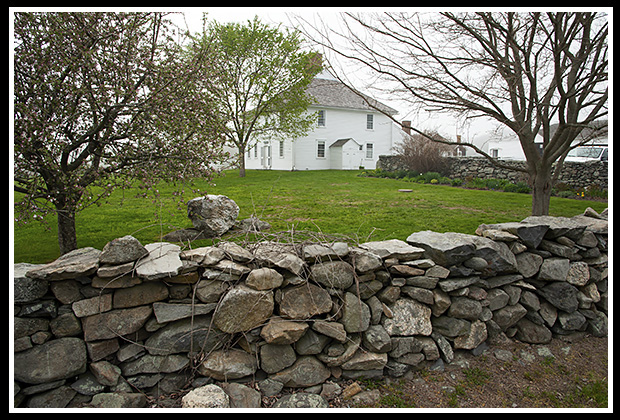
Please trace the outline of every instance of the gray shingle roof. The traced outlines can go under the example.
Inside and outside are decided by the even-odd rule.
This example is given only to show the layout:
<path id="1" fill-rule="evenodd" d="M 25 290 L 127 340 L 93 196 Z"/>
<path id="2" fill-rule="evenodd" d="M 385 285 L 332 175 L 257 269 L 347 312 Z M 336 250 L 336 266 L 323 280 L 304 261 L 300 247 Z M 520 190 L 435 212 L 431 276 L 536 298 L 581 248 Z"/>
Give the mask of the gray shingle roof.
<path id="1" fill-rule="evenodd" d="M 369 97 L 359 92 L 355 92 L 339 81 L 317 78 L 315 78 L 310 84 L 306 92 L 314 98 L 314 104 L 320 106 L 355 109 L 373 111 L 375 110 L 370 104 L 391 115 L 397 114 L 396 110 Z"/>

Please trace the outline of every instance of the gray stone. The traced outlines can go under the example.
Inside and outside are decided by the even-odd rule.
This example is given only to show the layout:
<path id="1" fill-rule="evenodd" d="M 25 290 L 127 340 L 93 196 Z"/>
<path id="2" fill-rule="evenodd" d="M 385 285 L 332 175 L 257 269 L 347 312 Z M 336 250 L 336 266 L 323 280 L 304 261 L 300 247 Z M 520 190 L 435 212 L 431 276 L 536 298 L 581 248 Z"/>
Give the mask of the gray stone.
<path id="1" fill-rule="evenodd" d="M 328 261 L 337 260 L 348 255 L 349 251 L 348 245 L 343 242 L 336 242 L 330 246 L 318 244 L 311 244 L 303 246 L 303 256 L 306 261 L 311 262 Z"/>
<path id="2" fill-rule="evenodd" d="M 130 235 L 128 235 L 114 239 L 106 244 L 103 249 L 99 260 L 100 264 L 119 265 L 135 261 L 148 255 L 148 251 L 137 239 Z"/>
<path id="3" fill-rule="evenodd" d="M 322 262 L 312 265 L 310 269 L 311 277 L 314 281 L 328 288 L 345 289 L 349 288 L 354 283 L 354 270 L 352 266 L 346 262 L 342 261 L 333 261 L 329 262 Z"/>
<path id="4" fill-rule="evenodd" d="M 280 345 L 296 343 L 305 333 L 309 327 L 307 323 L 287 320 L 277 317 L 272 317 L 267 324 L 261 329 L 260 336 L 269 344 Z"/>
<path id="5" fill-rule="evenodd" d="M 454 340 L 454 349 L 461 349 L 472 350 L 476 348 L 481 344 L 487 339 L 487 331 L 485 323 L 481 321 L 477 320 L 472 323 L 469 331 L 467 334 L 458 336 Z"/>
<path id="6" fill-rule="evenodd" d="M 121 364 L 121 368 L 123 376 L 134 376 L 139 374 L 152 373 L 167 373 L 176 372 L 188 366 L 189 362 L 187 355 L 176 354 L 166 355 L 156 355 L 146 354 L 138 359 Z"/>
<path id="7" fill-rule="evenodd" d="M 431 336 L 435 342 L 439 350 L 440 355 L 443 361 L 447 363 L 451 363 L 454 358 L 454 352 L 452 347 L 446 338 L 439 333 L 433 332 Z"/>
<path id="8" fill-rule="evenodd" d="M 280 315 L 286 318 L 304 320 L 313 316 L 329 312 L 332 307 L 332 301 L 327 291 L 313 284 L 308 283 L 297 286 L 289 287 L 282 289 L 282 296 L 280 304 Z"/>
<path id="9" fill-rule="evenodd" d="M 267 373 L 272 374 L 280 371 L 292 365 L 296 360 L 296 355 L 294 350 L 291 345 L 287 344 L 283 345 L 266 344 L 260 347 L 260 368 Z"/>
<path id="10" fill-rule="evenodd" d="M 563 258 L 548 258 L 543 261 L 538 276 L 538 280 L 553 281 L 565 281 L 567 277 L 570 266 L 570 260 Z"/>
<path id="11" fill-rule="evenodd" d="M 471 326 L 471 322 L 467 320 L 463 319 L 455 318 L 448 316 L 439 316 L 432 319 L 433 330 L 442 335 L 453 338 L 462 335 L 468 334 Z"/>
<path id="12" fill-rule="evenodd" d="M 313 356 L 300 356 L 293 365 L 271 376 L 271 378 L 280 382 L 286 387 L 303 388 L 313 386 L 325 382 L 331 375 L 330 371 L 323 363 Z"/>
<path id="13" fill-rule="evenodd" d="M 115 291 L 113 301 L 113 307 L 117 309 L 122 308 L 128 308 L 138 306 L 146 305 L 167 299 L 169 295 L 168 289 L 164 283 L 158 281 L 156 282 L 148 282 L 140 284 L 130 288 L 119 289 Z"/>
<path id="14" fill-rule="evenodd" d="M 185 250 L 180 253 L 180 259 L 185 260 L 193 261 L 197 263 L 202 266 L 211 266 L 216 264 L 226 256 L 223 250 L 219 248 L 207 246 L 208 247 L 202 247 L 190 250 Z"/>
<path id="15" fill-rule="evenodd" d="M 69 386 L 61 386 L 54 389 L 41 393 L 35 395 L 30 398 L 27 403 L 27 408 L 49 409 L 50 408 L 65 408 L 77 394 L 77 392 Z"/>
<path id="16" fill-rule="evenodd" d="M 475 236 L 451 232 L 443 233 L 439 233 L 427 230 L 414 233 L 407 238 L 407 243 L 420 248 L 424 249 L 424 256 L 433 260 L 437 264 L 446 267 L 460 263 L 468 259 L 474 255 L 476 248 L 472 240 Z"/>
<path id="17" fill-rule="evenodd" d="M 209 384 L 192 390 L 184 396 L 182 398 L 182 408 L 230 408 L 230 399 L 224 390 L 220 387 L 213 384 Z"/>
<path id="18" fill-rule="evenodd" d="M 238 244 L 231 242 L 227 242 L 223 241 L 216 246 L 223 251 L 228 258 L 236 262 L 243 263 L 250 262 L 254 258 L 251 252 L 250 252 Z"/>
<path id="19" fill-rule="evenodd" d="M 505 306 L 509 303 L 510 298 L 508 294 L 503 289 L 495 288 L 488 291 L 487 296 L 487 300 L 490 302 L 488 307 L 492 312 Z"/>
<path id="20" fill-rule="evenodd" d="M 543 262 L 543 257 L 539 255 L 532 253 L 528 252 L 524 252 L 516 255 L 517 268 L 519 272 L 523 277 L 528 278 L 534 277 L 538 272 Z"/>
<path id="21" fill-rule="evenodd" d="M 188 202 L 188 210 L 187 214 L 194 227 L 208 237 L 219 237 L 225 233 L 233 227 L 239 214 L 239 207 L 233 200 L 223 195 L 208 195 L 195 198 Z"/>
<path id="22" fill-rule="evenodd" d="M 103 392 L 105 390 L 105 386 L 99 383 L 91 372 L 87 372 L 80 375 L 78 379 L 70 385 L 70 386 L 80 394 L 90 396 Z"/>
<path id="23" fill-rule="evenodd" d="M 97 314 L 108 311 L 112 309 L 112 294 L 105 294 L 93 297 L 88 299 L 83 299 L 72 303 L 72 309 L 74 313 L 78 318 L 82 318 L 88 316 Z"/>
<path id="24" fill-rule="evenodd" d="M 392 347 L 391 337 L 390 336 L 382 325 L 371 325 L 362 335 L 363 344 L 368 350 L 379 353 L 384 353 L 390 351 Z"/>
<path id="25" fill-rule="evenodd" d="M 452 304 L 448 310 L 447 315 L 451 317 L 471 320 L 473 321 L 478 319 L 482 312 L 482 305 L 479 301 L 471 299 L 464 297 L 456 297 L 452 299 Z"/>
<path id="26" fill-rule="evenodd" d="M 310 355 L 319 354 L 325 347 L 330 340 L 331 342 L 331 338 L 321 334 L 316 333 L 312 330 L 307 330 L 305 334 L 295 343 L 295 349 L 298 354 L 303 355 Z"/>
<path id="27" fill-rule="evenodd" d="M 517 263 L 514 255 L 506 244 L 502 242 L 496 242 L 487 238 L 473 236 L 472 240 L 476 247 L 475 255 L 487 261 L 488 265 L 487 269 L 492 273 L 513 273 L 517 271 Z"/>
<path id="28" fill-rule="evenodd" d="M 135 332 L 141 328 L 152 314 L 152 310 L 151 306 L 141 306 L 133 308 L 115 310 L 86 317 L 81 320 L 85 341 L 94 341 L 114 338 Z"/>
<path id="29" fill-rule="evenodd" d="M 222 383 L 221 388 L 225 391 L 229 398 L 229 404 L 230 408 L 261 408 L 261 393 L 245 385 L 232 382 L 234 383 Z"/>
<path id="30" fill-rule="evenodd" d="M 345 326 L 341 323 L 337 322 L 321 320 L 317 320 L 312 323 L 312 329 L 317 332 L 326 336 L 334 339 L 340 342 L 346 342 L 347 333 L 345 330 Z"/>
<path id="31" fill-rule="evenodd" d="M 142 408 L 146 407 L 147 403 L 146 395 L 142 393 L 115 392 L 113 393 L 101 393 L 94 395 L 91 401 L 88 405 L 89 407 L 98 408 Z"/>
<path id="32" fill-rule="evenodd" d="M 582 326 L 586 323 L 586 318 L 578 311 L 569 313 L 565 312 L 559 312 L 558 317 L 558 321 L 561 327 L 565 330 L 580 330 Z"/>
<path id="33" fill-rule="evenodd" d="M 284 279 L 282 275 L 275 270 L 267 267 L 263 267 L 251 271 L 245 281 L 247 286 L 256 290 L 269 290 L 274 289 L 280 287 Z"/>
<path id="34" fill-rule="evenodd" d="M 573 312 L 577 310 L 579 306 L 579 302 L 577 296 L 579 292 L 575 287 L 565 282 L 553 282 L 537 291 L 542 296 L 554 306 L 559 309 L 565 312 Z"/>
<path id="35" fill-rule="evenodd" d="M 145 245 L 145 247 L 150 253 L 136 264 L 136 274 L 140 277 L 146 280 L 154 280 L 172 277 L 177 275 L 182 270 L 183 264 L 179 256 L 180 250 L 180 246 L 165 242 L 158 242 Z"/>
<path id="36" fill-rule="evenodd" d="M 467 287 L 480 281 L 480 277 L 474 276 L 470 277 L 454 278 L 450 278 L 443 280 L 439 280 L 438 284 L 441 290 L 447 293 L 460 289 Z"/>
<path id="37" fill-rule="evenodd" d="M 357 247 L 351 249 L 349 253 L 351 258 L 351 262 L 355 269 L 359 273 L 365 273 L 374 271 L 382 267 L 383 263 L 382 259 L 377 255 L 369 251 Z"/>
<path id="38" fill-rule="evenodd" d="M 424 249 L 412 246 L 403 241 L 395 239 L 380 241 L 361 243 L 360 248 L 364 249 L 384 259 L 395 258 L 401 261 L 405 261 L 418 259 L 424 253 Z"/>
<path id="39" fill-rule="evenodd" d="M 77 249 L 68 253 L 63 255 L 51 263 L 39 266 L 26 272 L 28 278 L 39 280 L 54 281 L 69 279 L 73 279 L 84 276 L 88 276 L 95 273 L 98 268 L 101 251 L 91 247 Z"/>
<path id="40" fill-rule="evenodd" d="M 540 325 L 533 322 L 526 318 L 521 318 L 516 325 L 517 331 L 515 337 L 516 338 L 521 341 L 533 344 L 545 344 L 550 342 L 552 338 L 552 334 L 550 330 L 543 325 Z"/>
<path id="41" fill-rule="evenodd" d="M 369 370 L 382 369 L 387 364 L 388 356 L 386 353 L 375 353 L 368 351 L 362 351 L 358 350 L 351 359 L 342 364 L 342 370 Z"/>
<path id="42" fill-rule="evenodd" d="M 228 287 L 227 282 L 218 280 L 202 280 L 197 283 L 195 290 L 195 295 L 201 302 L 206 303 L 218 303 L 221 297 L 226 291 Z"/>
<path id="43" fill-rule="evenodd" d="M 273 291 L 258 291 L 250 288 L 244 285 L 238 285 L 228 291 L 221 301 L 213 316 L 214 325 L 222 331 L 228 333 L 232 333 L 248 331 L 260 325 L 268 319 L 273 313 L 274 306 Z"/>
<path id="44" fill-rule="evenodd" d="M 30 318 L 14 317 L 13 320 L 14 338 L 16 339 L 24 337 L 29 336 L 39 331 L 47 331 L 49 327 L 49 321 L 44 319 L 38 318 Z"/>
<path id="45" fill-rule="evenodd" d="M 86 372 L 87 355 L 85 343 L 81 339 L 70 337 L 66 337 L 53 340 L 14 355 L 14 380 L 30 384 L 39 384 L 69 378 L 82 373 Z"/>
<path id="46" fill-rule="evenodd" d="M 37 280 L 26 277 L 26 272 L 33 270 L 41 266 L 39 265 L 24 263 L 13 264 L 14 269 L 14 273 L 13 277 L 14 281 L 14 294 L 13 299 L 14 303 L 24 303 L 33 302 L 42 297 L 47 293 L 49 285 L 46 281 Z"/>
<path id="47" fill-rule="evenodd" d="M 571 284 L 578 287 L 585 286 L 590 279 L 590 272 L 588 264 L 582 261 L 580 261 L 571 263 L 566 277 L 566 281 Z"/>
<path id="48" fill-rule="evenodd" d="M 343 325 L 347 333 L 353 333 L 365 331 L 368 327 L 370 323 L 370 308 L 361 299 L 361 298 L 351 293 L 346 292 L 344 298 L 342 313 L 342 318 L 340 321 Z"/>
<path id="49" fill-rule="evenodd" d="M 278 267 L 289 271 L 295 275 L 301 275 L 305 265 L 305 261 L 291 252 L 289 246 L 273 242 L 262 242 L 256 245 L 254 252 L 254 258 L 261 264 L 263 264 L 269 267 Z"/>
<path id="50" fill-rule="evenodd" d="M 76 336 L 82 333 L 81 323 L 79 319 L 72 313 L 64 313 L 55 318 L 50 321 L 50 329 L 54 335 L 54 336 L 58 338 L 63 337 Z"/>
<path id="51" fill-rule="evenodd" d="M 556 242 L 555 241 L 543 240 L 540 245 L 539 249 L 547 251 L 556 256 L 563 258 L 574 259 L 576 252 L 573 248 Z M 567 241 L 571 241 L 569 239 L 565 238 Z M 565 237 L 557 238 L 558 240 Z"/>
<path id="52" fill-rule="evenodd" d="M 303 408 L 328 408 L 329 404 L 325 398 L 317 394 L 307 393 L 297 393 L 295 394 L 289 394 L 282 397 L 274 404 L 273 408 L 290 408 L 294 409 Z"/>
<path id="53" fill-rule="evenodd" d="M 105 360 L 104 360 L 94 362 L 89 365 L 89 369 L 99 383 L 105 386 L 114 386 L 117 384 L 121 374 L 121 368 Z"/>
<path id="54" fill-rule="evenodd" d="M 213 325 L 211 316 L 207 315 L 188 318 L 170 323 L 157 331 L 146 340 L 145 347 L 150 354 L 159 355 L 164 355 L 178 353 L 186 353 L 190 352 L 197 353 L 202 351 L 207 353 L 220 347 L 228 336 L 217 329 Z"/>
<path id="55" fill-rule="evenodd" d="M 254 374 L 258 368 L 257 364 L 256 357 L 242 350 L 234 349 L 228 350 L 217 350 L 208 354 L 203 362 L 198 367 L 198 371 L 201 375 L 211 377 L 219 381 L 227 381 L 242 378 Z"/>
<path id="56" fill-rule="evenodd" d="M 508 328 L 515 325 L 518 321 L 526 315 L 527 311 L 523 306 L 517 303 L 516 305 L 512 305 L 506 306 L 498 310 L 493 312 L 493 321 L 504 331 Z"/>
<path id="57" fill-rule="evenodd" d="M 480 232 L 480 234 L 484 234 L 485 231 L 491 229 L 499 230 L 507 232 L 517 236 L 522 240 L 525 245 L 532 248 L 537 248 L 548 229 L 548 225 L 544 223 L 537 223 L 533 221 L 532 223 L 514 222 L 502 223 L 498 224 L 482 225 L 479 226 L 476 232 Z"/>
<path id="58" fill-rule="evenodd" d="M 581 236 L 586 227 L 586 226 L 573 219 L 563 217 L 541 216 L 529 216 L 522 221 L 523 223 L 532 224 L 540 224 L 547 225 L 549 228 L 545 236 L 548 238 L 556 238 L 561 236 L 565 236 L 573 240 L 578 240 Z"/>
<path id="59" fill-rule="evenodd" d="M 388 333 L 392 336 L 422 335 L 427 336 L 431 334 L 432 330 L 432 326 L 430 318 L 431 314 L 431 310 L 429 307 L 411 299 L 404 298 L 399 300 L 392 305 L 388 306 L 393 315 L 393 318 L 383 318 L 382 324 Z"/>
<path id="60" fill-rule="evenodd" d="M 166 323 L 193 316 L 204 315 L 211 313 L 215 309 L 216 305 L 215 303 L 206 304 L 192 303 L 177 303 L 155 302 L 153 305 L 153 310 L 158 323 Z"/>

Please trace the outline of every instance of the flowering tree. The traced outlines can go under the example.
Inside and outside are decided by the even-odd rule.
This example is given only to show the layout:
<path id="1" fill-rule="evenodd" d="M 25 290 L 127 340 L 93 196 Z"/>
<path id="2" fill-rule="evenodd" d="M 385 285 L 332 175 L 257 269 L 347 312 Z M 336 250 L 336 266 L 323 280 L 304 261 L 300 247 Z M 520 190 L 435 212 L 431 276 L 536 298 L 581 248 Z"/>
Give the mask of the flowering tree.
<path id="1" fill-rule="evenodd" d="M 77 247 L 75 213 L 110 194 L 113 189 L 139 180 L 149 187 L 160 181 L 188 180 L 197 177 L 210 178 L 214 164 L 221 159 L 223 139 L 214 128 L 210 103 L 195 88 L 198 80 L 207 76 L 206 61 L 185 55 L 170 23 L 162 13 L 14 13 L 14 187 L 17 192 L 15 207 L 18 220 L 40 218 L 50 212 L 57 213 L 59 246 L 61 255 Z"/>
<path id="2" fill-rule="evenodd" d="M 293 138 L 302 136 L 314 126 L 317 117 L 306 112 L 312 101 L 305 89 L 322 67 L 320 55 L 302 50 L 299 34 L 294 31 L 288 32 L 263 24 L 256 18 L 245 25 L 236 23 L 222 24 L 213 22 L 196 42 L 194 49 L 200 51 L 208 47 L 213 72 L 212 76 L 205 85 L 205 94 L 216 104 L 219 126 L 229 144 L 238 149 L 238 162 L 241 177 L 245 176 L 245 153 L 250 143 L 261 136 L 279 136 Z"/>

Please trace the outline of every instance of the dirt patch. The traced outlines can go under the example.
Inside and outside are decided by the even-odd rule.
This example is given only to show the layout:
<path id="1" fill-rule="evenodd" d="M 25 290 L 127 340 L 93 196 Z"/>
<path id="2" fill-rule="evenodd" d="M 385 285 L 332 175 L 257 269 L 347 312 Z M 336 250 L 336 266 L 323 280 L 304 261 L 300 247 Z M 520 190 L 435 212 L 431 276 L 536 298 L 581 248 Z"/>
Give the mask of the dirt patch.
<path id="1" fill-rule="evenodd" d="M 378 389 L 380 394 L 379 401 L 360 406 L 386 408 L 551 408 L 590 407 L 603 408 L 608 406 L 608 339 L 579 334 L 568 337 L 555 338 L 547 345 L 531 345 L 511 340 L 494 345 L 477 357 L 468 352 L 457 352 L 454 361 L 442 370 L 425 369 L 410 373 L 402 378 L 362 382 L 364 389 Z M 358 405 L 351 405 L 351 401 L 338 401 L 336 407 L 361 407 Z"/>

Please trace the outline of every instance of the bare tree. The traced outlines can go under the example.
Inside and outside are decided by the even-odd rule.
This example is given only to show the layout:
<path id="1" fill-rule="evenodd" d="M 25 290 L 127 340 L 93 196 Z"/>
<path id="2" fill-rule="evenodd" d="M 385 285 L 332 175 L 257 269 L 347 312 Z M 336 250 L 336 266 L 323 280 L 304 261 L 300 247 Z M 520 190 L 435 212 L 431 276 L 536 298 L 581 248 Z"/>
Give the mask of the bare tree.
<path id="1" fill-rule="evenodd" d="M 373 14 L 342 14 L 341 27 L 331 31 L 325 24 L 321 29 L 302 22 L 309 29 L 304 32 L 341 60 L 358 63 L 388 87 L 384 92 L 402 100 L 408 100 L 414 106 L 437 112 L 455 113 L 468 118 L 486 117 L 505 125 L 518 136 L 527 161 L 525 171 L 533 188 L 532 215 L 548 215 L 552 186 L 561 169 L 562 163 L 583 128 L 607 116 L 608 86 L 608 23 L 605 13 L 455 13 L 445 12 L 420 14 L 395 13 Z M 500 166 L 505 166 L 474 145 L 464 143 Z M 534 140 L 538 135 L 542 135 L 542 152 Z M 413 128 L 419 135 L 425 133 Z"/>

